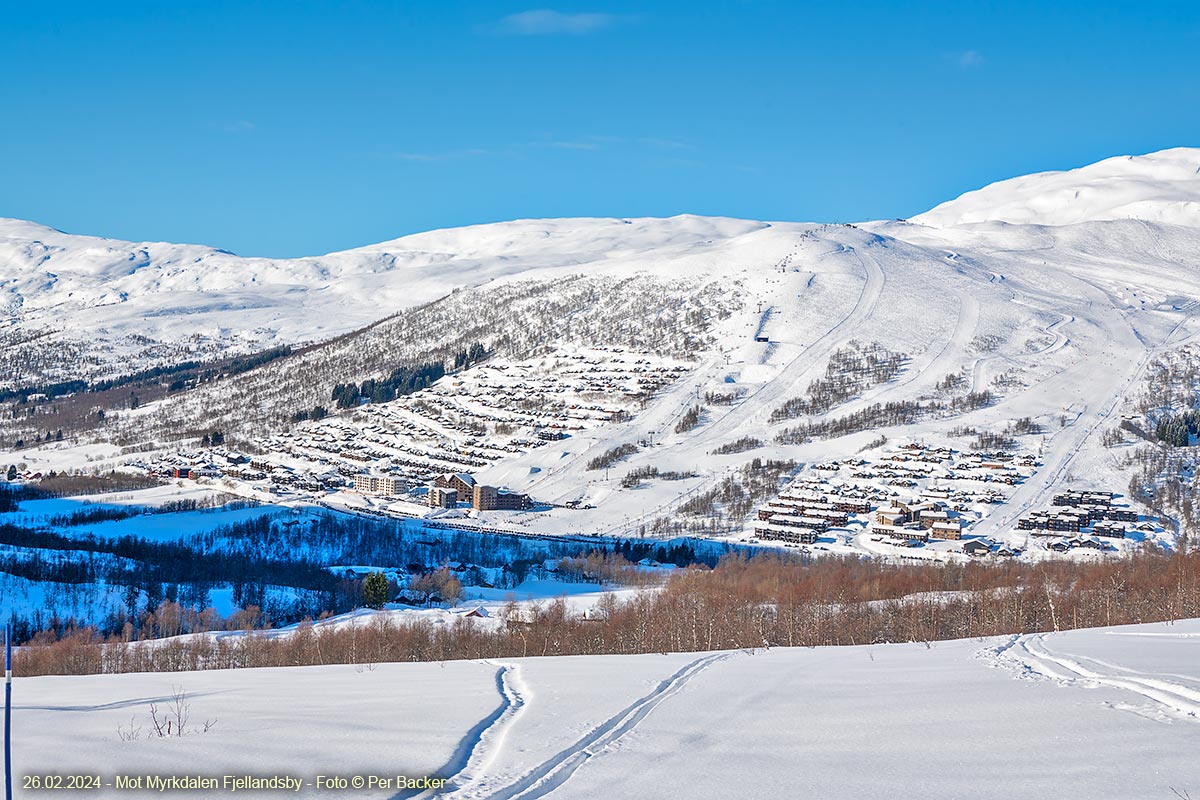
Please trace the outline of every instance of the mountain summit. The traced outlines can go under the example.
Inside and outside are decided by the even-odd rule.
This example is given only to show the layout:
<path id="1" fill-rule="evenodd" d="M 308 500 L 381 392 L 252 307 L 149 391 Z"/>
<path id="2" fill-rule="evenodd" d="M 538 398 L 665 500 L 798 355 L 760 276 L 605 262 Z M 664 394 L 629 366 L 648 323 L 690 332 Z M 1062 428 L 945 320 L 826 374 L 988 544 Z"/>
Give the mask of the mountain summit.
<path id="1" fill-rule="evenodd" d="M 962 195 L 914 218 L 914 222 L 934 227 L 953 227 L 986 222 L 1059 226 L 1095 221 L 1137 219 L 1166 224 L 1200 227 L 1200 148 L 1180 147 L 1143 155 L 1114 157 L 1078 169 L 1044 172 L 1000 181 Z"/>

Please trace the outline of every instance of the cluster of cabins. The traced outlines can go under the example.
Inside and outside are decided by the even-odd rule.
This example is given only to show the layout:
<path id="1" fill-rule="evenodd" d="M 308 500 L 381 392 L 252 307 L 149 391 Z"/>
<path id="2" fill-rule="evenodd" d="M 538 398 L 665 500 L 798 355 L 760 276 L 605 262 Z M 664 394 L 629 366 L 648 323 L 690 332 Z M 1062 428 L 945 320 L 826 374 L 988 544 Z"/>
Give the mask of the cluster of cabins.
<path id="1" fill-rule="evenodd" d="M 1033 455 L 1006 453 L 961 453 L 951 448 L 909 442 L 872 460 L 856 457 L 813 464 L 809 475 L 798 477 L 781 495 L 758 509 L 754 529 L 757 538 L 811 545 L 830 530 L 848 525 L 855 515 L 864 515 L 871 532 L 913 547 L 932 540 L 960 541 L 978 506 L 1005 502 L 1008 490 L 994 484 L 1013 485 L 1022 481 L 1039 464 Z M 916 498 L 902 498 L 897 491 L 915 490 Z"/>
<path id="2" fill-rule="evenodd" d="M 1113 506 L 1114 493 L 1106 491 L 1089 491 L 1069 490 L 1053 496 L 1053 510 L 1035 511 L 1018 518 L 1017 530 L 1029 531 L 1033 536 L 1057 536 L 1063 533 L 1079 533 L 1090 528 L 1092 536 L 1123 539 L 1127 533 L 1126 523 L 1136 523 L 1139 518 L 1137 512 L 1129 508 Z M 1078 546 L 1092 546 L 1085 543 Z"/>
<path id="3" fill-rule="evenodd" d="M 757 535 L 763 539 L 803 544 L 814 544 L 822 533 L 833 527 L 846 525 L 851 514 L 868 513 L 872 505 L 865 499 L 841 496 L 836 494 L 821 494 L 801 489 L 792 489 L 784 492 L 775 500 L 770 501 L 758 511 L 758 520 L 754 527 Z"/>
<path id="4" fill-rule="evenodd" d="M 257 458 L 262 463 L 220 463 L 218 447 L 196 454 L 180 453 L 144 467 L 168 477 L 220 477 L 257 484 L 270 493 L 334 491 L 348 487 L 365 494 L 396 498 L 414 487 L 433 486 L 447 491 L 430 492 L 428 502 L 442 509 L 468 503 L 481 510 L 516 510 L 532 508 L 530 497 L 495 486 L 468 484 L 437 486 L 439 476 L 470 474 L 586 430 L 628 417 L 638 405 L 687 372 L 690 368 L 673 360 L 611 348 L 592 348 L 586 350 L 557 352 L 529 362 L 507 363 L 499 359 L 470 367 L 416 393 L 389 402 L 364 405 L 347 414 L 308 423 L 259 443 L 266 456 Z"/>
<path id="5" fill-rule="evenodd" d="M 895 501 L 889 506 L 879 508 L 875 513 L 873 529 L 875 533 L 901 540 L 916 542 L 928 542 L 930 538 L 946 540 L 960 540 L 963 533 L 963 521 L 944 499 L 923 499 L 909 503 Z"/>
<path id="6" fill-rule="evenodd" d="M 474 366 L 447 377 L 428 388 L 389 402 L 362 405 L 350 413 L 300 425 L 287 434 L 273 437 L 261 444 L 278 461 L 286 461 L 297 473 L 311 475 L 323 484 L 323 476 L 331 476 L 339 486 L 358 485 L 357 474 L 374 473 L 396 476 L 410 487 L 428 485 L 440 474 L 475 473 L 511 457 L 545 447 L 579 432 L 628 417 L 643 401 L 684 375 L 688 367 L 667 359 L 613 349 L 595 348 L 580 351 L 556 352 L 532 361 L 509 363 L 498 359 Z M 516 508 L 527 504 L 519 495 L 484 486 L 476 502 L 474 488 L 458 488 L 456 502 L 469 502 L 485 508 Z M 373 494 L 395 494 L 394 490 L 380 491 L 368 484 L 358 489 Z"/>

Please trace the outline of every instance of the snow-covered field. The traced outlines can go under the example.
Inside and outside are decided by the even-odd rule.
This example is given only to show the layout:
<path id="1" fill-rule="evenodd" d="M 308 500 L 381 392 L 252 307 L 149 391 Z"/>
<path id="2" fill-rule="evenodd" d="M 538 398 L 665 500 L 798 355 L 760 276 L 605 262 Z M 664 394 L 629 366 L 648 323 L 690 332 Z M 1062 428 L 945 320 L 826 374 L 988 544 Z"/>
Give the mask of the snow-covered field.
<path id="1" fill-rule="evenodd" d="M 501 663 L 462 662 L 18 679 L 15 688 L 14 755 L 18 773 L 98 774 L 110 784 L 116 775 L 291 775 L 311 783 L 317 776 L 434 775 L 449 779 L 444 792 L 455 798 L 819 797 L 824 798 L 1054 798 L 1064 800 L 1196 797 L 1200 787 L 1195 751 L 1200 729 L 1200 619 L 1172 623 L 1096 629 L 999 639 L 744 652 L 518 659 Z M 156 703 L 161 716 L 178 688 L 187 694 L 192 729 L 216 719 L 210 730 L 167 740 L 150 735 L 149 707 Z M 399 797 L 407 794 L 394 788 L 324 792 L 305 786 L 299 796 Z M 131 792 L 105 788 L 88 796 L 127 797 Z M 17 798 L 41 796 L 18 788 Z"/>

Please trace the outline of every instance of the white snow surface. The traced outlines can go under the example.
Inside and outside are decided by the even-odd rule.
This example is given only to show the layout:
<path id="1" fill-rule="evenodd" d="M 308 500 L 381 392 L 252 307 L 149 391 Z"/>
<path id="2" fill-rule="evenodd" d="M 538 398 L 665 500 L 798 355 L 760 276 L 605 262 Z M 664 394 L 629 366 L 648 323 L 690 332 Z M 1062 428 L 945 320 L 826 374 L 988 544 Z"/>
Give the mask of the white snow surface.
<path id="1" fill-rule="evenodd" d="M 1135 219 L 1172 225 L 1200 226 L 1200 148 L 1181 147 L 1138 156 L 1115 157 L 1073 170 L 1043 172 L 1001 181 L 962 195 L 914 218 L 913 222 L 936 227 L 950 227 L 989 222 L 1059 226 L 1106 220 Z"/>
<path id="2" fill-rule="evenodd" d="M 949 642 L 636 656 L 585 656 L 461 662 L 289 668 L 166 674 L 29 678 L 16 680 L 15 757 L 18 773 L 45 771 L 115 774 L 294 775 L 436 774 L 450 779 L 445 795 L 463 800 L 530 798 L 756 797 L 891 798 L 1151 798 L 1195 795 L 1200 784 L 1193 748 L 1200 732 L 1200 619 L 1179 622 Z M 194 725 L 217 718 L 214 729 L 180 738 L 122 741 L 117 729 L 146 722 L 150 702 L 166 705 L 176 686 L 188 693 Z M 353 792 L 356 797 L 400 797 L 396 790 Z M 304 787 L 300 797 L 346 796 Z M 90 796 L 128 796 L 109 787 Z"/>
<path id="3" fill-rule="evenodd" d="M 766 226 L 761 222 L 680 215 L 669 219 L 571 219 L 525 220 L 426 232 L 370 246 L 319 256 L 289 259 L 247 258 L 206 246 L 152 242 L 135 243 L 66 233 L 27 221 L 0 218 L 0 322 L 5 315 L 26 329 L 57 332 L 130 353 L 129 337 L 147 337 L 158 342 L 200 344 L 247 350 L 275 344 L 326 340 L 407 308 L 438 299 L 454 290 L 541 268 L 566 268 L 731 238 Z"/>

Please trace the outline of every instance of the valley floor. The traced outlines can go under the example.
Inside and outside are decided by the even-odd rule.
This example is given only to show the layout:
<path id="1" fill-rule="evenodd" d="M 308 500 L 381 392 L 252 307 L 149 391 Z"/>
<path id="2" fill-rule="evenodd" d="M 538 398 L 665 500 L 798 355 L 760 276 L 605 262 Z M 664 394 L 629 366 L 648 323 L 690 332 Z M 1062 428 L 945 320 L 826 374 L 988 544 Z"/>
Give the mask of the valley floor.
<path id="1" fill-rule="evenodd" d="M 450 779 L 443 791 L 455 798 L 811 797 L 816 798 L 1174 798 L 1200 795 L 1200 619 L 1175 622 L 979 640 L 723 653 L 516 659 L 508 662 L 457 662 L 18 679 L 15 686 L 14 755 L 17 775 L 48 772 L 114 775 L 296 775 L 310 782 L 320 775 L 437 775 Z M 151 736 L 150 705 L 156 702 L 161 716 L 179 687 L 188 694 L 192 729 L 217 719 L 210 731 L 167 740 Z M 404 797 L 398 788 L 323 792 L 305 786 L 299 797 Z M 139 796 L 107 787 L 89 797 Z M 40 796 L 18 786 L 17 798 Z"/>

